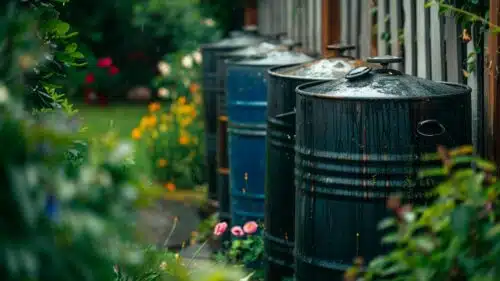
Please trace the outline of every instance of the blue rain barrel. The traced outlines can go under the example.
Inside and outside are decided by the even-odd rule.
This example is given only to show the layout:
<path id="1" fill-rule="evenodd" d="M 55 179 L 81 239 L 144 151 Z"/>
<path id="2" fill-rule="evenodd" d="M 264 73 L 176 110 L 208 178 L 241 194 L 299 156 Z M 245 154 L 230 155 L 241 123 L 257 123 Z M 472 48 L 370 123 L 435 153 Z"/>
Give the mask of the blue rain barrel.
<path id="1" fill-rule="evenodd" d="M 272 66 L 310 62 L 312 58 L 302 53 L 284 50 L 270 52 L 264 55 L 237 60 L 231 60 L 227 62 L 227 78 L 226 82 L 227 96 L 228 126 L 228 148 L 230 174 L 231 212 L 233 225 L 241 225 L 250 220 L 263 222 L 264 216 L 264 193 L 266 146 L 267 92 L 267 70 Z"/>
<path id="2" fill-rule="evenodd" d="M 202 85 L 203 91 L 203 108 L 205 123 L 205 160 L 207 167 L 208 195 L 209 199 L 217 200 L 217 178 L 216 151 L 216 129 L 217 125 L 216 108 L 216 99 L 220 92 L 223 92 L 223 88 L 219 83 L 219 79 L 217 79 L 217 54 L 228 52 L 247 47 L 259 43 L 265 39 L 248 33 L 236 34 L 232 34 L 236 37 L 228 38 L 214 43 L 203 45 L 201 48 L 203 59 L 203 81 Z"/>

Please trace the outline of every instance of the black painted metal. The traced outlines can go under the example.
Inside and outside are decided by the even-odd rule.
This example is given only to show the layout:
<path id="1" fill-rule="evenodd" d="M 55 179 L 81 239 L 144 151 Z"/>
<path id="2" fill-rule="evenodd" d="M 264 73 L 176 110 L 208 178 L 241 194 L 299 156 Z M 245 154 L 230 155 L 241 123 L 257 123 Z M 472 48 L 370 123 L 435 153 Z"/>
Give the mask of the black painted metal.
<path id="1" fill-rule="evenodd" d="M 203 94 L 205 125 L 205 145 L 206 149 L 205 154 L 207 168 L 208 194 L 209 199 L 217 200 L 217 186 L 216 179 L 217 175 L 216 152 L 216 129 L 217 125 L 216 106 L 216 98 L 219 92 L 224 91 L 217 82 L 217 54 L 233 51 L 239 49 L 256 44 L 262 41 L 262 38 L 246 33 L 233 33 L 232 37 L 210 44 L 203 45 L 201 49 L 203 58 Z"/>
<path id="2" fill-rule="evenodd" d="M 296 192 L 295 241 L 296 281 L 343 281 L 343 273 L 357 256 L 363 257 L 367 262 L 387 250 L 380 243 L 382 234 L 377 229 L 377 223 L 387 215 L 386 200 L 391 194 L 401 194 L 405 200 L 418 204 L 426 202 L 426 192 L 430 187 L 429 182 L 417 180 L 416 176 L 419 169 L 440 164 L 435 162 L 424 162 L 420 156 L 425 153 L 435 152 L 438 144 L 457 146 L 471 143 L 471 113 L 470 88 L 463 85 L 436 82 L 406 75 L 386 67 L 349 78 L 328 82 L 313 82 L 297 87 L 295 166 Z M 390 63 L 389 59 L 377 58 L 368 62 Z"/>
<path id="3" fill-rule="evenodd" d="M 294 261 L 293 253 L 294 243 L 294 216 L 295 208 L 294 175 L 295 113 L 295 90 L 298 85 L 314 81 L 325 81 L 342 78 L 346 73 L 352 69 L 354 63 L 351 59 L 341 58 L 324 58 L 310 63 L 287 66 L 274 67 L 269 70 L 267 124 L 266 157 L 265 202 L 265 234 L 264 232 L 266 261 L 265 276 L 266 281 L 280 280 L 284 277 L 292 276 L 294 271 L 293 265 Z"/>

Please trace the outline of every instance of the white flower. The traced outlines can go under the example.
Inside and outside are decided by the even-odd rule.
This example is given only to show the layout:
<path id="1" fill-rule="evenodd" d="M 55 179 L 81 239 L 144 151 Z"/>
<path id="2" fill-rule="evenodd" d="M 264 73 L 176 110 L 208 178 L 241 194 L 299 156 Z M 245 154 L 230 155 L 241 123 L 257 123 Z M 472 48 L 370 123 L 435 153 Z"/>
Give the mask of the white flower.
<path id="1" fill-rule="evenodd" d="M 9 98 L 9 92 L 6 86 L 2 84 L 0 84 L 0 104 L 6 103 Z"/>
<path id="2" fill-rule="evenodd" d="M 186 88 L 189 87 L 189 86 L 191 83 L 189 79 L 185 78 L 184 80 L 183 78 L 183 84 Z"/>
<path id="3" fill-rule="evenodd" d="M 162 89 L 161 87 L 158 91 L 158 96 L 162 98 L 167 98 L 170 94 L 169 90 L 165 88 L 162 87 Z"/>
<path id="4" fill-rule="evenodd" d="M 170 75 L 171 71 L 171 68 L 169 64 L 163 61 L 162 61 L 158 63 L 158 69 L 163 76 L 167 76 Z"/>
<path id="5" fill-rule="evenodd" d="M 209 18 L 207 19 L 205 19 L 203 23 L 207 26 L 212 27 L 215 25 L 215 21 L 213 19 Z"/>
<path id="6" fill-rule="evenodd" d="M 200 52 L 198 51 L 197 51 L 193 53 L 192 56 L 197 64 L 201 64 L 202 60 L 202 56 Z"/>
<path id="7" fill-rule="evenodd" d="M 403 217 L 406 222 L 410 223 L 414 221 L 416 217 L 415 213 L 411 212 L 412 211 L 408 211 L 403 214 Z"/>
<path id="8" fill-rule="evenodd" d="M 191 68 L 193 64 L 193 59 L 192 57 L 188 55 L 189 56 L 184 56 L 182 59 L 182 65 L 186 68 Z"/>

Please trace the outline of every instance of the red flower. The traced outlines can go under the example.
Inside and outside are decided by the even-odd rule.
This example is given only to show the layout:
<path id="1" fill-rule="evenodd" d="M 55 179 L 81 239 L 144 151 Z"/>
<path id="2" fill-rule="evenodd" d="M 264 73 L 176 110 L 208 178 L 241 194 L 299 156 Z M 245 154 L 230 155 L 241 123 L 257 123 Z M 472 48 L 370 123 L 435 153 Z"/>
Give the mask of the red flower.
<path id="1" fill-rule="evenodd" d="M 108 70 L 109 75 L 113 76 L 119 73 L 119 69 L 115 66 L 110 66 L 110 68 Z"/>
<path id="2" fill-rule="evenodd" d="M 88 84 L 93 84 L 91 83 L 95 82 L 95 77 L 93 73 L 88 73 L 85 78 L 85 83 Z"/>
<path id="3" fill-rule="evenodd" d="M 111 66 L 112 64 L 112 59 L 110 57 L 106 57 L 104 58 L 100 58 L 97 62 L 97 66 L 102 68 L 106 68 Z"/>

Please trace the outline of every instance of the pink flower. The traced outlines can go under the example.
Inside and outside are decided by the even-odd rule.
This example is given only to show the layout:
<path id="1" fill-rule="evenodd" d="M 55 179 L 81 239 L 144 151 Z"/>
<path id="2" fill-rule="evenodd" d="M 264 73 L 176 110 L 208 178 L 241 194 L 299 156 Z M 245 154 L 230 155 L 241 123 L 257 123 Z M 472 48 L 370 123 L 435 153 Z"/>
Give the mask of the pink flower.
<path id="1" fill-rule="evenodd" d="M 254 221 L 248 221 L 243 227 L 244 232 L 248 234 L 252 234 L 256 232 L 258 228 L 258 224 Z"/>
<path id="2" fill-rule="evenodd" d="M 220 236 L 227 230 L 228 224 L 225 222 L 220 222 L 222 223 L 218 223 L 214 228 L 214 232 L 213 232 L 215 236 Z"/>
<path id="3" fill-rule="evenodd" d="M 245 232 L 243 230 L 240 226 L 235 226 L 231 228 L 231 232 L 234 236 L 239 237 L 244 236 Z"/>
<path id="4" fill-rule="evenodd" d="M 102 58 L 98 59 L 97 64 L 98 67 L 102 68 L 106 68 L 111 66 L 112 64 L 112 59 L 109 57 L 104 57 L 106 58 Z"/>
<path id="5" fill-rule="evenodd" d="M 110 68 L 108 70 L 109 75 L 112 76 L 113 76 L 119 73 L 119 69 L 115 66 L 110 66 Z"/>

